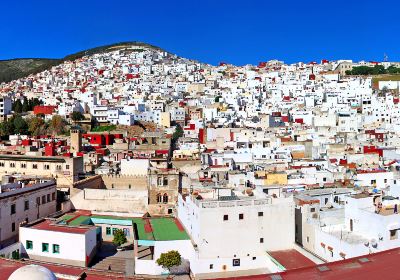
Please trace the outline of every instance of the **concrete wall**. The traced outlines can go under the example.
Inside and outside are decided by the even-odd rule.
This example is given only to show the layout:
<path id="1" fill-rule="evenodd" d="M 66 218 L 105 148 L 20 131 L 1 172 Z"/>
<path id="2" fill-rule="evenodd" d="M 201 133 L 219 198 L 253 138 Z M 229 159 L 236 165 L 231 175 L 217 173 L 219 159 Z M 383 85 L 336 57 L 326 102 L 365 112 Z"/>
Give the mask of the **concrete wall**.
<path id="1" fill-rule="evenodd" d="M 145 213 L 147 210 L 147 190 L 126 190 L 90 189 L 86 189 L 77 193 L 73 196 L 70 199 L 75 209 L 82 209 L 103 212 L 114 212 L 137 213 Z"/>

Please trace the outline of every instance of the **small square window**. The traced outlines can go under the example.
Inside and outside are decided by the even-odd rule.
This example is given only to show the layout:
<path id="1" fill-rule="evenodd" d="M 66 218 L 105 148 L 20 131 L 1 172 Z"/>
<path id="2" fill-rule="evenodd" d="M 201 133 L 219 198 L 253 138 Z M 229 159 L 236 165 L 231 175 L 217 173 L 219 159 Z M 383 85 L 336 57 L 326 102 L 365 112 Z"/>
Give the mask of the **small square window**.
<path id="1" fill-rule="evenodd" d="M 244 218 L 244 214 L 242 213 L 240 214 L 239 215 L 239 220 L 243 220 Z"/>
<path id="2" fill-rule="evenodd" d="M 258 212 L 258 216 L 260 217 L 263 216 L 263 212 Z"/>
<path id="3" fill-rule="evenodd" d="M 240 259 L 233 259 L 232 265 L 235 266 L 240 266 Z"/>
<path id="4" fill-rule="evenodd" d="M 60 253 L 60 246 L 57 244 L 53 244 L 53 253 Z"/>
<path id="5" fill-rule="evenodd" d="M 49 244 L 47 243 L 42 243 L 42 252 L 49 252 Z"/>
<path id="6" fill-rule="evenodd" d="M 106 227 L 106 235 L 111 235 L 111 228 L 110 227 Z"/>
<path id="7" fill-rule="evenodd" d="M 252 257 L 252 260 L 256 260 L 256 257 Z"/>
<path id="8" fill-rule="evenodd" d="M 260 243 L 264 243 L 264 238 L 260 238 Z"/>
<path id="9" fill-rule="evenodd" d="M 26 249 L 33 249 L 33 242 L 29 240 L 26 240 Z"/>
<path id="10" fill-rule="evenodd" d="M 210 264 L 209 268 L 210 266 L 210 269 L 213 269 L 213 264 Z"/>
<path id="11" fill-rule="evenodd" d="M 224 221 L 227 221 L 228 219 L 228 215 L 224 215 L 223 218 Z"/>

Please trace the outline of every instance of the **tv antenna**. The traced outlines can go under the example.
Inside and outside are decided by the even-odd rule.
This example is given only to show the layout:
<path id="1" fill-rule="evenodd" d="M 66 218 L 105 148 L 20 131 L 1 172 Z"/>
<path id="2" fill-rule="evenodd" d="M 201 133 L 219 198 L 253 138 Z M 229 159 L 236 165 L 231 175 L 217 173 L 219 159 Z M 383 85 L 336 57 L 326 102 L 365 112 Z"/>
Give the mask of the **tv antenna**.
<path id="1" fill-rule="evenodd" d="M 384 53 L 384 60 L 382 61 L 387 62 L 388 62 L 388 57 L 386 53 Z"/>

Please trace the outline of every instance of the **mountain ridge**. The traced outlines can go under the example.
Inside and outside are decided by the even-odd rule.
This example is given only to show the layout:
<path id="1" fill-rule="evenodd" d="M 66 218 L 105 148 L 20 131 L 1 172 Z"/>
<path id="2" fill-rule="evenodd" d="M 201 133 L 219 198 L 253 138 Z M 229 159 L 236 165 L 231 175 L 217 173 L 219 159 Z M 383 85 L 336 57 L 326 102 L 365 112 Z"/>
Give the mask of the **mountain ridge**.
<path id="1" fill-rule="evenodd" d="M 83 56 L 109 52 L 134 46 L 150 48 L 161 51 L 166 51 L 161 48 L 147 43 L 136 41 L 128 41 L 124 42 L 120 42 L 91 48 L 67 55 L 62 58 L 16 58 L 0 60 L 0 83 L 7 83 L 12 81 L 18 79 L 47 70 L 54 66 L 56 66 L 66 61 L 72 61 L 83 57 Z"/>

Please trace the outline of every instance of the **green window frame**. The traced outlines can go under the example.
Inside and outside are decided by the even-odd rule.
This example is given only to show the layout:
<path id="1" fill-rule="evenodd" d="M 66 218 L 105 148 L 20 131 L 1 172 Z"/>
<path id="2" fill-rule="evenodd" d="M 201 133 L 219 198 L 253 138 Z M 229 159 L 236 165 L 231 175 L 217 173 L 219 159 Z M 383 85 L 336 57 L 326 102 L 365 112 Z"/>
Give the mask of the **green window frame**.
<path id="1" fill-rule="evenodd" d="M 49 252 L 49 243 L 42 243 L 42 252 Z"/>
<path id="2" fill-rule="evenodd" d="M 111 227 L 106 227 L 106 235 L 111 235 Z"/>
<path id="3" fill-rule="evenodd" d="M 60 246 L 57 244 L 53 244 L 53 253 L 58 254 L 60 253 Z"/>
<path id="4" fill-rule="evenodd" d="M 29 250 L 33 249 L 33 242 L 30 240 L 26 240 L 26 249 L 31 249 Z"/>

